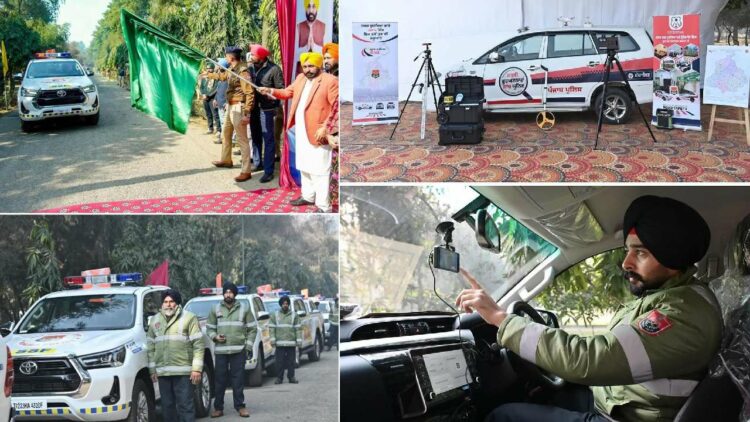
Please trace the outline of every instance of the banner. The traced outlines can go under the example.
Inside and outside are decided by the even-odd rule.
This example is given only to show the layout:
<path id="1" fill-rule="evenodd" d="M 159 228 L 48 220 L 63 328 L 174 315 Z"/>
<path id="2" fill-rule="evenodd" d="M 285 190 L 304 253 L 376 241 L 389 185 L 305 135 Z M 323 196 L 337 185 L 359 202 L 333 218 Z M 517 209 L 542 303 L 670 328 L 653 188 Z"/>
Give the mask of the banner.
<path id="1" fill-rule="evenodd" d="M 700 111 L 700 83 L 701 79 L 700 56 L 700 14 L 686 15 L 654 16 L 653 21 L 654 67 L 654 91 L 652 113 L 652 124 L 656 124 L 658 113 L 671 113 L 674 128 L 701 130 Z"/>
<path id="2" fill-rule="evenodd" d="M 302 72 L 299 63 L 299 55 L 304 52 L 316 51 L 322 53 L 323 44 L 333 41 L 333 23 L 334 7 L 333 0 L 276 0 L 276 5 L 283 73 L 285 85 L 289 86 L 297 75 Z M 300 173 L 296 168 L 295 139 L 294 126 L 284 133 L 280 173 L 280 187 L 290 189 L 301 185 Z M 288 111 L 289 101 L 285 101 L 284 110 L 285 114 L 284 122 L 288 121 Z"/>
<path id="3" fill-rule="evenodd" d="M 398 102 L 398 24 L 394 22 L 390 23 L 370 23 L 354 22 L 352 31 L 354 64 L 353 71 L 354 86 L 353 95 L 353 125 L 384 124 L 397 122 L 399 113 Z"/>
<path id="4" fill-rule="evenodd" d="M 707 50 L 704 85 L 704 104 L 712 104 L 748 108 L 750 101 L 750 48 L 746 46 L 730 46 L 708 45 Z"/>
<path id="5" fill-rule="evenodd" d="M 132 106 L 167 123 L 169 128 L 183 134 L 187 131 L 197 79 L 205 55 L 134 15 L 123 9 L 121 9 L 121 24 L 125 43 L 127 47 L 130 66 L 131 102 Z"/>

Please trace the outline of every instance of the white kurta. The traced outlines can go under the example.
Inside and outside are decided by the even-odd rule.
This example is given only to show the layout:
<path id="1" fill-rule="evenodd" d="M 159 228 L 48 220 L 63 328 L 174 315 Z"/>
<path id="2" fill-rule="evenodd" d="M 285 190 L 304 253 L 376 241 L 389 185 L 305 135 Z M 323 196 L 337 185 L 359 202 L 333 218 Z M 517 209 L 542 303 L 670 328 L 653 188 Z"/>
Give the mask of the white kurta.
<path id="1" fill-rule="evenodd" d="M 309 141 L 305 124 L 305 110 L 313 87 L 316 82 L 308 80 L 305 84 L 295 114 L 295 127 L 296 167 L 299 171 L 309 173 L 315 175 L 329 175 L 331 170 L 332 152 L 330 145 L 325 145 L 317 147 L 312 145 Z"/>

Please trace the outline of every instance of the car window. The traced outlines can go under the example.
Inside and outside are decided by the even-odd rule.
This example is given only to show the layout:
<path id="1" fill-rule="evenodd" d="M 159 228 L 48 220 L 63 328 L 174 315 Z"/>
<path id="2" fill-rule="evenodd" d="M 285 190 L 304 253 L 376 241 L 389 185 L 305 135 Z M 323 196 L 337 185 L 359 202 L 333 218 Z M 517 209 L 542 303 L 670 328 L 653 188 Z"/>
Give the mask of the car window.
<path id="1" fill-rule="evenodd" d="M 264 305 L 266 309 L 269 313 L 274 313 L 282 308 L 280 306 L 278 302 L 279 301 L 264 301 Z"/>
<path id="2" fill-rule="evenodd" d="M 306 311 L 306 309 L 302 301 L 300 300 L 295 300 L 294 303 L 294 310 L 297 311 Z"/>
<path id="3" fill-rule="evenodd" d="M 624 32 L 612 32 L 598 31 L 593 33 L 596 40 L 600 39 L 613 36 L 617 36 L 619 44 L 619 52 L 627 52 L 638 51 L 639 47 L 635 40 L 628 34 Z"/>
<path id="4" fill-rule="evenodd" d="M 219 295 L 213 300 L 208 300 L 192 301 L 187 304 L 185 308 L 188 311 L 196 315 L 200 319 L 207 319 L 211 308 L 224 300 Z M 243 303 L 246 307 L 250 308 L 250 302 L 246 299 L 240 299 L 239 302 Z"/>
<path id="5" fill-rule="evenodd" d="M 538 35 L 530 35 L 525 37 L 512 39 L 501 44 L 497 47 L 493 49 L 477 60 L 476 64 L 483 64 L 490 63 L 489 56 L 494 52 L 498 53 L 502 58 L 501 62 L 512 62 L 526 60 L 531 60 L 539 58 L 544 35 L 540 34 Z"/>
<path id="6" fill-rule="evenodd" d="M 258 312 L 262 312 L 266 310 L 262 301 L 259 297 L 254 297 L 253 300 L 254 305 L 256 314 L 256 318 Z"/>
<path id="7" fill-rule="evenodd" d="M 622 275 L 621 265 L 625 255 L 625 248 L 618 248 L 587 258 L 557 274 L 553 282 L 538 296 L 532 301 L 532 305 L 556 312 L 562 326 L 567 330 L 580 334 L 595 334 L 604 331 L 614 311 L 631 297 L 628 288 L 628 283 Z"/>
<path id="8" fill-rule="evenodd" d="M 589 33 L 560 33 L 554 34 L 548 36 L 547 55 L 548 58 L 554 58 L 587 55 L 598 54 Z"/>
<path id="9" fill-rule="evenodd" d="M 29 65 L 28 72 L 26 77 L 32 79 L 37 78 L 60 77 L 65 77 L 84 76 L 83 70 L 77 62 L 73 61 L 51 61 L 49 62 L 41 61 L 39 62 L 34 62 Z"/>

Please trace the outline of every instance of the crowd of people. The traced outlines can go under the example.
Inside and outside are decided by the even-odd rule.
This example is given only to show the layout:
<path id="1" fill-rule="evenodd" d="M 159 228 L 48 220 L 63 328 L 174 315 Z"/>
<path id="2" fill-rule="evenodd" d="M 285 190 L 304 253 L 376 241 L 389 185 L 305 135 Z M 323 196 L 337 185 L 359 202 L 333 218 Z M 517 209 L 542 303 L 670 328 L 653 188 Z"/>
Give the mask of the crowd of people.
<path id="1" fill-rule="evenodd" d="M 282 101 L 289 100 L 284 131 L 294 127 L 295 141 L 294 167 L 301 173 L 301 195 L 290 202 L 294 206 L 314 205 L 319 212 L 330 212 L 338 201 L 338 44 L 329 43 L 324 46 L 323 53 L 312 52 L 301 54 L 299 65 L 302 70 L 291 85 L 285 87 L 282 69 L 270 59 L 271 51 L 259 44 L 251 44 L 244 58 L 242 47 L 230 46 L 225 49 L 225 58 L 209 63 L 201 76 L 198 90 L 206 116 L 208 127 L 207 135 L 217 135 L 216 143 L 222 145 L 220 159 L 211 163 L 218 168 L 234 168 L 232 152 L 234 146 L 238 146 L 241 163 L 240 173 L 234 179 L 237 183 L 250 180 L 254 172 L 263 171 L 260 183 L 269 183 L 274 179 L 283 133 L 275 124 L 277 115 L 283 115 Z"/>

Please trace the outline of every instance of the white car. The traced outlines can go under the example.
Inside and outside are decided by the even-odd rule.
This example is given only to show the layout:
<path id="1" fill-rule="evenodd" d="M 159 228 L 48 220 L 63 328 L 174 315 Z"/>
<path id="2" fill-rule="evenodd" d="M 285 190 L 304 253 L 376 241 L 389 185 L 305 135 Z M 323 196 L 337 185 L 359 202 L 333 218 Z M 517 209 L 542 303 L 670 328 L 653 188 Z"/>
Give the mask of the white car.
<path id="1" fill-rule="evenodd" d="M 270 343 L 269 314 L 265 309 L 263 302 L 258 294 L 247 294 L 239 293 L 236 300 L 251 310 L 258 321 L 258 335 L 255 340 L 252 349 L 248 353 L 246 358 L 245 369 L 247 373 L 247 385 L 254 387 L 262 386 L 262 379 L 264 368 L 272 374 L 275 361 L 275 349 Z M 220 289 L 201 289 L 202 296 L 195 297 L 187 302 L 185 309 L 195 314 L 200 320 L 201 329 L 206 332 L 205 325 L 211 308 L 223 301 Z M 214 344 L 212 341 L 208 344 L 213 357 Z"/>
<path id="2" fill-rule="evenodd" d="M 2 383 L 3 389 L 0 393 L 0 421 L 10 421 L 13 416 L 13 408 L 11 404 L 11 396 L 14 379 L 14 369 L 12 355 L 5 339 L 0 338 L 0 383 Z"/>
<path id="3" fill-rule="evenodd" d="M 621 63 L 625 74 L 640 104 L 652 102 L 653 58 L 654 51 L 651 38 L 643 28 L 619 27 L 563 27 L 561 28 L 526 31 L 491 47 L 482 55 L 467 59 L 451 67 L 445 76 L 478 76 L 483 78 L 486 110 L 492 112 L 506 113 L 543 111 L 542 101 L 545 85 L 545 67 L 547 71 L 547 109 L 553 112 L 584 111 L 592 108 L 599 104 L 603 86 L 604 64 L 607 58 L 606 50 L 598 48 L 606 37 L 617 36 L 619 43 L 619 52 L 617 57 Z M 604 117 L 605 123 L 623 123 L 631 116 L 633 106 L 622 78 L 615 65 L 610 76 L 610 85 Z"/>
<path id="4" fill-rule="evenodd" d="M 81 117 L 89 124 L 94 125 L 98 124 L 99 116 L 99 100 L 97 87 L 89 77 L 93 72 L 87 72 L 79 62 L 72 58 L 44 58 L 30 61 L 26 67 L 18 94 L 19 115 L 21 120 L 22 130 L 26 132 L 31 131 L 36 123 L 46 120 L 67 117 Z"/>
<path id="5" fill-rule="evenodd" d="M 137 286 L 99 287 L 53 292 L 39 299 L 25 314 L 7 338 L 14 358 L 16 370 L 12 401 L 16 411 L 16 420 L 31 419 L 93 421 L 116 420 L 145 421 L 155 419 L 155 402 L 160 396 L 157 384 L 150 381 L 146 341 L 149 318 L 159 312 L 164 286 Z M 212 363 L 207 350 L 201 386 L 195 389 L 196 414 L 200 417 L 208 415 L 213 383 Z M 83 284 L 82 277 L 66 277 L 66 284 Z M 129 277 L 134 274 L 117 274 L 108 277 Z"/>

